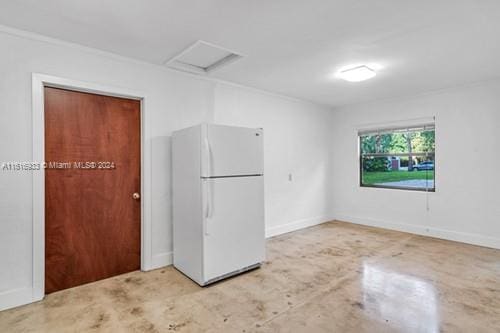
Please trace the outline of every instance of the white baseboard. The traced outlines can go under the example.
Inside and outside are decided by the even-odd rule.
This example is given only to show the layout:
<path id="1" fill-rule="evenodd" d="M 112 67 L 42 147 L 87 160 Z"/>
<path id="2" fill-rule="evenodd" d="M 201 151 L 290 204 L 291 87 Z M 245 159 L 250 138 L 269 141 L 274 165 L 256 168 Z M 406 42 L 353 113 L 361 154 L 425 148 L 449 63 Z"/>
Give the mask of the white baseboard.
<path id="1" fill-rule="evenodd" d="M 388 229 L 416 234 L 465 243 L 498 249 L 500 249 L 500 239 L 483 235 L 449 230 L 443 229 L 420 225 L 406 224 L 358 217 L 340 214 L 335 216 L 336 220 L 357 224 L 383 228 Z"/>
<path id="2" fill-rule="evenodd" d="M 33 296 L 33 292 L 32 288 L 24 287 L 26 288 L 22 288 L 11 290 L 6 291 L 0 293 L 0 311 L 16 307 L 34 302 Z"/>
<path id="3" fill-rule="evenodd" d="M 320 224 L 333 220 L 328 216 L 321 216 L 305 219 L 295 221 L 282 225 L 267 228 L 265 233 L 267 238 L 279 235 L 301 229 Z"/>
<path id="4" fill-rule="evenodd" d="M 152 263 L 150 269 L 147 270 L 150 270 L 156 269 L 170 265 L 173 263 L 173 253 L 171 252 L 166 252 L 164 253 L 160 253 L 152 256 Z"/>

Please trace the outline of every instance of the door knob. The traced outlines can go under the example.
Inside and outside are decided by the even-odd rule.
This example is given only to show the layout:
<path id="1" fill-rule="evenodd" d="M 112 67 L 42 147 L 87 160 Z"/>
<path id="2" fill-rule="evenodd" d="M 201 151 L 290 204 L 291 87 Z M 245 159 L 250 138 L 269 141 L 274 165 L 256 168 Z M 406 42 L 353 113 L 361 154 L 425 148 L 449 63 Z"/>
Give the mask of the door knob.
<path id="1" fill-rule="evenodd" d="M 132 197 L 134 197 L 132 198 L 136 200 L 140 199 L 140 194 L 136 192 L 134 193 L 133 193 Z"/>

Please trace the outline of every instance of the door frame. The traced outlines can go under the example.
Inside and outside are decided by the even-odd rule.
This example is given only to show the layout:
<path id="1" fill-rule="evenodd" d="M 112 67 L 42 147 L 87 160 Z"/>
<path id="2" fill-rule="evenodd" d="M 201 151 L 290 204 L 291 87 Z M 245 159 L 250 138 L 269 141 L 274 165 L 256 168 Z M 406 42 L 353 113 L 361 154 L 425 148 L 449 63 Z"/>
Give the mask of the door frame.
<path id="1" fill-rule="evenodd" d="M 115 97 L 140 100 L 141 160 L 141 271 L 152 270 L 152 199 L 151 192 L 152 188 L 151 175 L 151 141 L 149 115 L 146 109 L 146 94 L 140 91 L 119 87 L 92 83 L 37 73 L 32 73 L 32 115 L 33 137 L 33 163 L 44 163 L 45 156 L 44 87 L 51 87 Z M 33 211 L 32 284 L 32 300 L 37 301 L 43 299 L 45 294 L 45 169 L 33 170 Z"/>

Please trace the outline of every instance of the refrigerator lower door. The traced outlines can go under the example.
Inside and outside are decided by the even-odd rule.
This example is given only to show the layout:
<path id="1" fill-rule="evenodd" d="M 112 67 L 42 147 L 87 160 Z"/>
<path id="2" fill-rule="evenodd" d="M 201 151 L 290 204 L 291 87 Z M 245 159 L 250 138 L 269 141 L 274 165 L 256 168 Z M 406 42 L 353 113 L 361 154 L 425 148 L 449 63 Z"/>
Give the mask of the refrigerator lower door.
<path id="1" fill-rule="evenodd" d="M 264 195 L 263 180 L 262 175 L 252 177 L 235 177 L 208 179 L 203 180 L 205 212 L 204 227 L 204 282 L 210 282 L 237 272 L 241 270 L 261 263 L 265 257 Z"/>

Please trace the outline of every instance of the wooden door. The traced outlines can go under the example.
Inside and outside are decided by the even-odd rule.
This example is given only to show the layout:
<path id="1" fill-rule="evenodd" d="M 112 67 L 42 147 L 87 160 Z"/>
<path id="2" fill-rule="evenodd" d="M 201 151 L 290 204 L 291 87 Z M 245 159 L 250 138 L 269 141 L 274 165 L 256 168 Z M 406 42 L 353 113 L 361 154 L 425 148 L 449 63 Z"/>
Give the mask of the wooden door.
<path id="1" fill-rule="evenodd" d="M 48 293 L 140 269 L 141 219 L 141 209 L 140 198 L 134 198 L 133 193 L 140 194 L 140 163 L 141 159 L 140 128 L 140 101 L 46 87 L 44 91 L 45 125 L 45 160 L 47 164 L 45 172 L 45 292 Z"/>

